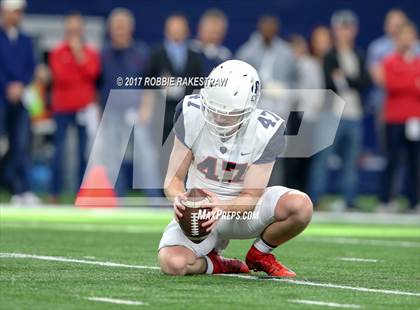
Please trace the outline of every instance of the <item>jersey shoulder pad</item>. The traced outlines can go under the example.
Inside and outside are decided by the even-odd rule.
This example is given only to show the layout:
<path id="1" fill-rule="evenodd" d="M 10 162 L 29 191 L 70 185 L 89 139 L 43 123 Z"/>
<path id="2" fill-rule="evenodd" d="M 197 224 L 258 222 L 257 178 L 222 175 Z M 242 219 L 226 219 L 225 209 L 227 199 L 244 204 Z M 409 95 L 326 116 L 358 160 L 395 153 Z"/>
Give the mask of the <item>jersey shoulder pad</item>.
<path id="1" fill-rule="evenodd" d="M 202 116 L 200 99 L 199 95 L 191 95 L 183 97 L 185 98 L 179 102 L 176 108 L 174 118 L 174 131 L 177 138 L 186 146 L 191 149 L 194 142 L 197 138 L 204 126 L 204 121 Z"/>
<path id="2" fill-rule="evenodd" d="M 270 111 L 257 109 L 255 118 L 256 126 L 255 132 L 256 134 L 257 149 L 256 156 L 254 163 L 257 164 L 272 162 L 283 152 L 286 146 L 285 125 L 285 121 L 278 115 Z"/>

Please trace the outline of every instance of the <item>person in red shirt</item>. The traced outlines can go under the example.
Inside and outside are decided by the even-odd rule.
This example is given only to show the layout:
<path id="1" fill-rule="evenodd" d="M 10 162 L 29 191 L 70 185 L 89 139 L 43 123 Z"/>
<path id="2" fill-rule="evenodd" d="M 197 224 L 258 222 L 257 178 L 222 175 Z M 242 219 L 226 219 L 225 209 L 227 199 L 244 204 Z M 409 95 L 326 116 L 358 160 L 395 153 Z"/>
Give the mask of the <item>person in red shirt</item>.
<path id="1" fill-rule="evenodd" d="M 77 126 L 79 149 L 79 182 L 81 182 L 86 162 L 85 154 L 87 137 L 86 128 L 88 122 L 85 111 L 96 99 L 96 81 L 100 72 L 100 58 L 98 52 L 94 49 L 86 44 L 84 40 L 84 24 L 82 15 L 75 13 L 67 16 L 65 20 L 65 40 L 50 52 L 49 63 L 52 75 L 52 110 L 57 128 L 56 129 L 53 140 L 54 140 L 55 152 L 52 161 L 52 185 L 51 192 L 52 196 L 51 200 L 56 201 L 61 191 L 63 154 L 67 129 L 70 125 Z"/>
<path id="2" fill-rule="evenodd" d="M 397 172 L 402 152 L 405 152 L 406 158 L 405 172 L 407 177 L 404 188 L 404 193 L 407 197 L 410 203 L 410 207 L 414 209 L 418 203 L 420 185 L 419 180 L 420 142 L 420 55 L 416 54 L 415 49 L 415 45 L 417 41 L 417 33 L 415 25 L 411 23 L 406 23 L 400 27 L 396 40 L 396 52 L 385 58 L 382 66 L 383 72 L 383 81 L 386 92 L 386 99 L 384 109 L 385 132 L 386 142 L 386 156 L 387 162 L 384 174 L 382 191 L 380 199 L 383 204 L 388 204 L 391 198 L 393 181 Z"/>

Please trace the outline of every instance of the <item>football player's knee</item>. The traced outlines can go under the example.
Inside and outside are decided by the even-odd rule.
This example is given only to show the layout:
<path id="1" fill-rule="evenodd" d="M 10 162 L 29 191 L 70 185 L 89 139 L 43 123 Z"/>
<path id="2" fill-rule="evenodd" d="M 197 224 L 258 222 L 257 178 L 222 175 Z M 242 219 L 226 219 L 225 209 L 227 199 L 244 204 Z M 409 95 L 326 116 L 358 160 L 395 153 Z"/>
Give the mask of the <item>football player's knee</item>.
<path id="1" fill-rule="evenodd" d="M 294 221 L 299 225 L 306 226 L 310 221 L 312 217 L 313 209 L 313 205 L 311 200 L 308 195 L 302 192 L 298 191 L 294 191 L 287 194 L 286 206 L 288 213 L 289 217 L 293 217 Z"/>
<path id="2" fill-rule="evenodd" d="M 304 226 L 308 225 L 312 217 L 313 211 L 313 205 L 311 200 L 309 196 L 303 192 L 299 192 L 296 197 L 295 202 L 294 209 L 294 213 L 296 220 L 300 225 Z"/>
<path id="3" fill-rule="evenodd" d="M 171 256 L 167 256 L 165 257 L 161 257 L 159 258 L 160 266 L 161 271 L 165 274 L 170 275 L 185 275 L 187 270 L 187 259 L 181 256 L 177 256 L 169 257 Z"/>

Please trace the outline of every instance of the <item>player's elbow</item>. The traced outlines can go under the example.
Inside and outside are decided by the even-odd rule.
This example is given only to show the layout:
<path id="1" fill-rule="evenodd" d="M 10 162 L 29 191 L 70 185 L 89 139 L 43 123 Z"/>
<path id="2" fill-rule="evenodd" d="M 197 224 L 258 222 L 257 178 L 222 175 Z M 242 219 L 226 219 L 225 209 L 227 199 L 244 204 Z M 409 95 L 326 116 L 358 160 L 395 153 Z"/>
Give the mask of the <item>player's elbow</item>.
<path id="1" fill-rule="evenodd" d="M 165 186 L 164 189 L 164 193 L 167 198 L 170 198 L 171 196 L 171 194 L 169 188 Z"/>
<path id="2" fill-rule="evenodd" d="M 163 187 L 165 195 L 168 197 L 170 193 L 172 180 L 170 180 L 167 178 L 165 178 L 164 185 L 164 187 Z"/>

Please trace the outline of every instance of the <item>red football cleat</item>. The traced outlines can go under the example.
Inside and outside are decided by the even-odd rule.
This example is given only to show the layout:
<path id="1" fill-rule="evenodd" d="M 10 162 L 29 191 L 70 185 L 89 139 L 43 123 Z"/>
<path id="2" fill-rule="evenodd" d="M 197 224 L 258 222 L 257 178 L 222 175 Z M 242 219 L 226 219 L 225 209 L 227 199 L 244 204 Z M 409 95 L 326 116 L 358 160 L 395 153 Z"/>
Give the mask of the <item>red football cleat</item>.
<path id="1" fill-rule="evenodd" d="M 248 252 L 246 258 L 246 263 L 249 268 L 255 271 L 262 271 L 266 272 L 269 276 L 280 277 L 295 277 L 296 273 L 290 270 L 277 261 L 274 255 L 269 253 L 264 253 L 255 248 L 253 245 Z"/>
<path id="2" fill-rule="evenodd" d="M 228 273 L 249 273 L 250 271 L 248 267 L 245 263 L 238 259 L 231 259 L 225 258 L 221 256 L 214 250 L 213 250 L 208 254 L 207 255 L 212 262 L 213 264 L 213 274 Z"/>

